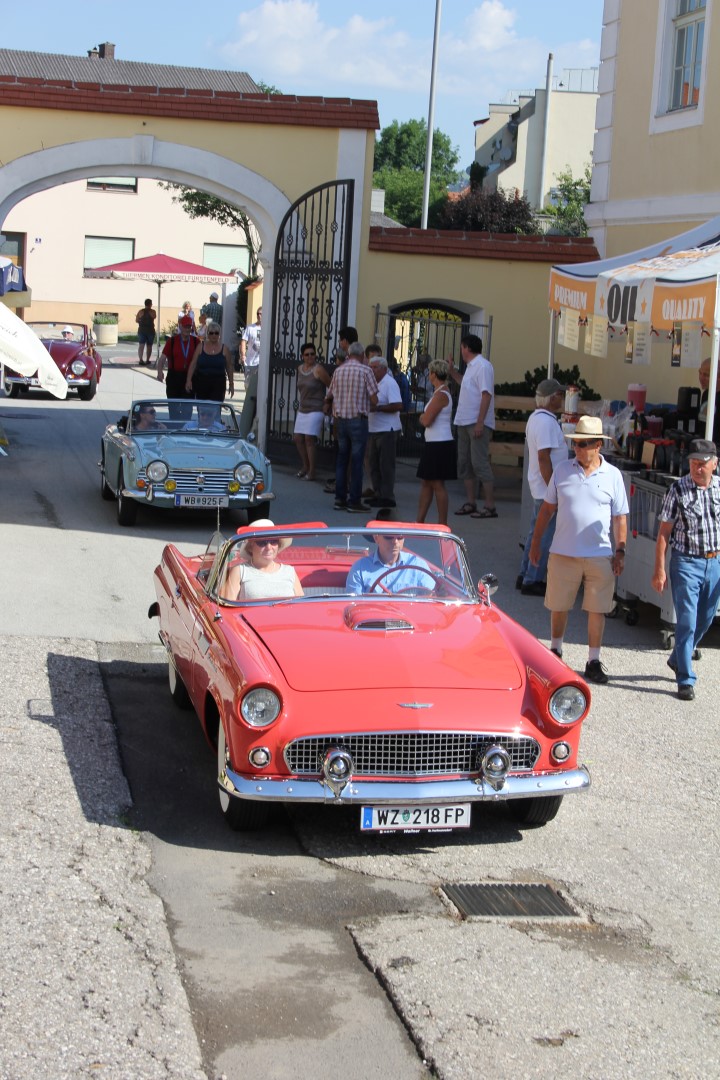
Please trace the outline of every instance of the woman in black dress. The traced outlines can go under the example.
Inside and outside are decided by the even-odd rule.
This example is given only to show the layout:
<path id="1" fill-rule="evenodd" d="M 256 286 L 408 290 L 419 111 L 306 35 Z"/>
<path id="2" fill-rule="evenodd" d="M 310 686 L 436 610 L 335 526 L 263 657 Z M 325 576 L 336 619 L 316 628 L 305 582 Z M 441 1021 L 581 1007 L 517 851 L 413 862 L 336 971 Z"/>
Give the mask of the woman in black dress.
<path id="1" fill-rule="evenodd" d="M 207 322 L 206 341 L 201 341 L 196 350 L 187 372 L 186 388 L 188 392 L 193 391 L 197 399 L 224 402 L 227 382 L 231 398 L 234 393 L 234 373 L 232 357 L 227 347 L 223 345 L 220 338 L 221 328 L 216 322 Z"/>
<path id="2" fill-rule="evenodd" d="M 425 430 L 417 475 L 422 481 L 416 521 L 424 522 L 434 497 L 437 505 L 439 524 L 447 525 L 448 507 L 448 495 L 445 485 L 445 480 L 456 479 L 456 446 L 451 427 L 452 413 L 452 397 L 448 388 L 449 368 L 447 362 L 441 359 L 434 359 L 428 365 L 428 380 L 434 391 L 418 421 Z"/>

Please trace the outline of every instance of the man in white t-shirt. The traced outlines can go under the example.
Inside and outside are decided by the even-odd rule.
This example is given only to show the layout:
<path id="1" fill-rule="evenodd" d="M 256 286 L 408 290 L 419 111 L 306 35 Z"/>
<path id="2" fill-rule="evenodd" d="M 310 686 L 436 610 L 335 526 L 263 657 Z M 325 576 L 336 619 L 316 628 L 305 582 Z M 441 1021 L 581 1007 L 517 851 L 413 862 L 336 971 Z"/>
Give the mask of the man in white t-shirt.
<path id="1" fill-rule="evenodd" d="M 371 405 L 368 420 L 369 471 L 374 494 L 368 501 L 368 505 L 387 509 L 394 508 L 396 504 L 394 489 L 397 439 L 402 426 L 399 415 L 402 409 L 402 400 L 399 388 L 393 376 L 389 373 L 387 360 L 379 355 L 370 358 L 370 367 L 378 385 L 377 404 Z"/>
<path id="2" fill-rule="evenodd" d="M 467 334 L 461 340 L 461 354 L 467 370 L 461 375 L 454 365 L 452 358 L 448 358 L 451 378 L 461 385 L 455 417 L 458 437 L 458 477 L 464 481 L 466 501 L 456 514 L 461 516 L 468 515 L 474 518 L 498 518 L 494 497 L 494 480 L 489 457 L 490 444 L 495 426 L 494 409 L 494 370 L 489 361 L 482 356 L 482 340 L 474 334 Z M 477 480 L 483 483 L 484 507 L 479 511 L 477 506 Z"/>
<path id="3" fill-rule="evenodd" d="M 241 433 L 243 437 L 247 436 L 253 425 L 257 409 L 257 393 L 261 335 L 262 313 L 262 307 L 257 310 L 256 317 L 257 321 L 246 326 L 241 338 L 239 348 L 241 362 L 244 366 L 245 400 L 241 416 Z"/>
<path id="4" fill-rule="evenodd" d="M 535 396 L 536 407 L 526 424 L 526 449 L 528 464 L 528 484 L 534 503 L 519 574 L 516 583 L 523 595 L 545 596 L 548 555 L 555 530 L 556 516 L 552 518 L 542 537 L 541 555 L 540 562 L 535 567 L 528 558 L 535 524 L 539 510 L 547 494 L 547 487 L 556 465 L 568 458 L 567 445 L 557 416 L 563 409 L 565 389 L 556 379 L 545 379 L 538 384 Z"/>

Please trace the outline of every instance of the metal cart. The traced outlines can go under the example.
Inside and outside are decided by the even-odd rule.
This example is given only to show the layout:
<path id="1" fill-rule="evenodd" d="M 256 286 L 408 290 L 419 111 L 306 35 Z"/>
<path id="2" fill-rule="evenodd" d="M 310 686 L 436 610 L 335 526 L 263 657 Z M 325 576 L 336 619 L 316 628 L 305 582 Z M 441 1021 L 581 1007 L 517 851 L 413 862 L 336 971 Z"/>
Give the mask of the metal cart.
<path id="1" fill-rule="evenodd" d="M 674 643 L 675 612 L 669 579 L 665 590 L 660 594 L 653 589 L 651 582 L 654 570 L 656 542 L 659 526 L 659 514 L 668 489 L 677 477 L 654 473 L 655 479 L 650 480 L 637 473 L 626 473 L 624 477 L 628 496 L 629 510 L 625 565 L 623 573 L 618 579 L 616 590 L 618 609 L 625 611 L 625 620 L 628 625 L 635 625 L 640 617 L 637 608 L 638 600 L 658 606 L 660 610 L 662 643 L 664 648 L 671 648 Z"/>

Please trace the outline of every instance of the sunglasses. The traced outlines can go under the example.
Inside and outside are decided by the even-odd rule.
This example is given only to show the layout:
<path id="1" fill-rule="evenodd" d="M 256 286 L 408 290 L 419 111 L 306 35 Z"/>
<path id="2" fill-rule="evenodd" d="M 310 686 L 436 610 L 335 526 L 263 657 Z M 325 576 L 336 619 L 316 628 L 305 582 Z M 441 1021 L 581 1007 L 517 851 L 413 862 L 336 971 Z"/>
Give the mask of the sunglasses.
<path id="1" fill-rule="evenodd" d="M 279 541 L 271 539 L 260 539 L 254 542 L 260 547 L 273 546 L 279 546 Z"/>
<path id="2" fill-rule="evenodd" d="M 156 411 L 153 407 L 152 409 L 147 409 L 140 413 L 141 416 L 146 415 L 156 415 Z"/>
<path id="3" fill-rule="evenodd" d="M 596 439 L 592 440 L 573 440 L 574 447 L 584 448 L 588 448 L 593 447 L 601 444 L 601 440 Z"/>
<path id="4" fill-rule="evenodd" d="M 219 336 L 219 332 L 209 332 L 207 336 L 209 337 L 212 336 Z"/>

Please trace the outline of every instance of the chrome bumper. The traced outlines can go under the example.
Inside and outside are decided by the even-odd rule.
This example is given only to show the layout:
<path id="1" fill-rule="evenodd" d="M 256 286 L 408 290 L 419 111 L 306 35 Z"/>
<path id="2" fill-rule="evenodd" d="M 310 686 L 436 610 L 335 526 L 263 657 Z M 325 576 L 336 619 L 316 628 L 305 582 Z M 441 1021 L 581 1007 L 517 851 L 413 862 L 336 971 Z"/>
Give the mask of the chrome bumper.
<path id="1" fill-rule="evenodd" d="M 137 501 L 159 506 L 175 508 L 175 494 L 149 488 L 144 490 L 122 488 L 122 494 L 123 498 L 133 499 Z M 256 498 L 249 497 L 244 491 L 236 494 L 228 494 L 229 503 L 228 508 L 243 508 L 255 506 L 260 503 L 273 501 L 277 496 L 273 493 L 263 493 Z M 211 507 L 197 508 L 198 509 L 212 509 Z M 193 509 L 184 507 L 180 509 Z"/>
<path id="2" fill-rule="evenodd" d="M 3 381 L 7 384 L 14 384 L 42 389 L 37 377 L 30 377 L 11 375 L 6 374 Z M 90 379 L 65 376 L 66 382 L 69 388 L 80 386 L 89 386 L 91 381 Z"/>
<path id="3" fill-rule="evenodd" d="M 229 795 L 243 799 L 281 802 L 328 803 L 336 805 L 427 805 L 463 802 L 492 801 L 562 795 L 587 790 L 591 782 L 589 771 L 583 766 L 564 772 L 536 774 L 529 776 L 508 776 L 498 791 L 482 778 L 474 780 L 408 782 L 398 781 L 350 781 L 338 796 L 321 780 L 295 779 L 284 781 L 264 780 L 260 777 L 249 779 L 227 769 L 218 777 L 219 787 Z"/>

